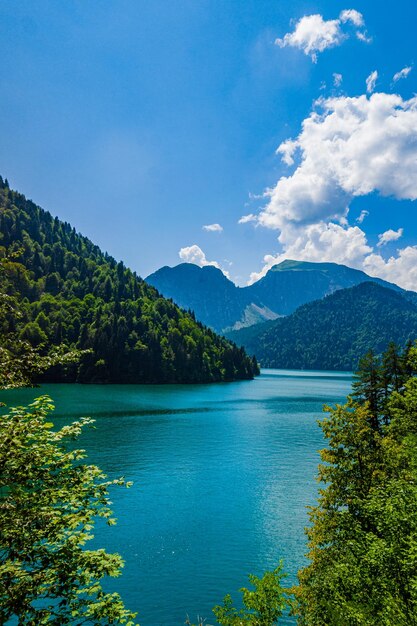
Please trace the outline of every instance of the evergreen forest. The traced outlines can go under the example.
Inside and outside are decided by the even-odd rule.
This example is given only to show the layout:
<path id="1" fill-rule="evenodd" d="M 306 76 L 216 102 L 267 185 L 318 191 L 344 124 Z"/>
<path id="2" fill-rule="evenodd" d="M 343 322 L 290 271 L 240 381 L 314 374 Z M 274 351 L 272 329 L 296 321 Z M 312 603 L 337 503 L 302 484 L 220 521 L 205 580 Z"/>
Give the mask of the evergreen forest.
<path id="1" fill-rule="evenodd" d="M 87 238 L 79 234 L 67 223 L 55 218 L 19 193 L 10 189 L 7 180 L 0 179 L 0 254 L 2 258 L 1 292 L 19 300 L 19 316 L 4 315 L 2 335 L 12 332 L 38 350 L 45 357 L 51 349 L 59 347 L 62 352 L 79 351 L 80 360 L 52 365 L 42 374 L 40 380 L 56 382 L 137 383 L 191 383 L 249 379 L 258 373 L 257 362 L 246 355 L 244 349 L 217 335 L 196 320 L 192 312 L 183 311 L 171 301 L 166 299 L 129 269 L 102 251 Z"/>
<path id="2" fill-rule="evenodd" d="M 417 338 L 417 306 L 401 293 L 372 282 L 365 282 L 353 287 L 339 290 L 325 298 L 303 305 L 290 315 L 279 319 L 229 333 L 228 337 L 242 346 L 251 354 L 255 353 L 263 367 L 314 370 L 328 370 L 351 371 L 357 370 L 361 356 L 371 350 L 376 354 L 381 355 L 392 340 L 402 347 Z"/>

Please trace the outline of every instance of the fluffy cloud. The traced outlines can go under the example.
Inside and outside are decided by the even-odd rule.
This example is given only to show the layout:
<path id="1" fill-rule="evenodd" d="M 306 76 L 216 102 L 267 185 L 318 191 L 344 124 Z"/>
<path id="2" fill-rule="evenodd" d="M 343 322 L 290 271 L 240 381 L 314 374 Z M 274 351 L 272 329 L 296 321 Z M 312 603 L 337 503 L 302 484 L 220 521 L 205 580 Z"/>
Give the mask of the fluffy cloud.
<path id="1" fill-rule="evenodd" d="M 349 21 L 357 27 L 361 27 L 364 26 L 364 20 L 362 14 L 356 10 L 352 9 L 344 10 L 340 13 L 339 18 L 341 22 L 345 23 Z"/>
<path id="2" fill-rule="evenodd" d="M 406 66 L 408 67 L 405 67 L 394 75 L 393 77 L 393 81 L 396 82 L 399 80 L 408 76 L 412 69 L 412 67 L 410 66 Z"/>
<path id="3" fill-rule="evenodd" d="M 366 85 L 367 93 L 371 93 L 375 90 L 376 82 L 378 77 L 378 73 L 375 69 L 367 78 L 366 81 Z"/>
<path id="4" fill-rule="evenodd" d="M 281 177 L 273 188 L 266 191 L 264 196 L 269 200 L 257 219 L 261 225 L 283 231 L 294 225 L 299 226 L 321 222 L 338 221 L 346 217 L 350 201 L 356 196 L 364 196 L 373 192 L 399 199 L 417 199 L 417 96 L 407 101 L 394 94 L 376 93 L 370 96 L 332 98 L 319 101 L 318 106 L 302 124 L 302 131 L 296 139 L 284 142 L 278 149 L 287 165 L 298 159 L 298 164 L 292 175 Z"/>
<path id="5" fill-rule="evenodd" d="M 335 262 L 358 268 L 362 266 L 364 257 L 372 252 L 372 248 L 368 245 L 365 233 L 358 226 L 343 226 L 333 223 L 318 222 L 301 229 L 290 229 L 280 235 L 279 239 L 285 251 L 277 255 L 265 255 L 264 260 L 265 264 L 259 273 L 254 272 L 250 275 L 249 284 L 254 282 L 266 274 L 272 266 L 286 259 L 303 260 L 314 262 Z"/>
<path id="6" fill-rule="evenodd" d="M 192 263 L 197 265 L 201 267 L 208 266 L 213 266 L 219 269 L 229 278 L 229 273 L 222 268 L 217 261 L 211 261 L 207 260 L 206 256 L 202 249 L 198 245 L 194 244 L 193 245 L 186 247 L 181 248 L 179 252 L 179 256 L 181 260 L 187 263 Z"/>
<path id="7" fill-rule="evenodd" d="M 401 238 L 403 234 L 403 228 L 400 228 L 396 231 L 390 229 L 386 231 L 378 236 L 378 241 L 377 246 L 380 247 L 385 245 L 390 242 L 395 241 Z"/>
<path id="8" fill-rule="evenodd" d="M 256 222 L 258 218 L 257 217 L 255 214 L 251 213 L 241 217 L 238 221 L 239 224 L 243 224 L 251 222 Z"/>
<path id="9" fill-rule="evenodd" d="M 328 48 L 334 47 L 339 45 L 349 36 L 342 29 L 342 25 L 350 22 L 355 28 L 364 27 L 364 22 L 362 14 L 353 9 L 347 9 L 342 11 L 337 19 L 329 20 L 324 20 L 321 14 L 307 15 L 298 20 L 296 24 L 293 32 L 285 34 L 283 38 L 276 39 L 275 43 L 283 48 L 289 46 L 301 49 L 304 53 L 312 58 L 313 62 L 317 62 L 317 54 Z"/>
<path id="10" fill-rule="evenodd" d="M 397 256 L 392 256 L 386 261 L 380 254 L 372 254 L 366 257 L 364 261 L 363 268 L 370 275 L 379 277 L 395 283 L 406 289 L 417 290 L 417 246 L 409 246 L 399 250 Z"/>
<path id="11" fill-rule="evenodd" d="M 409 246 L 398 250 L 396 254 L 387 259 L 373 249 L 367 241 L 365 232 L 357 226 L 343 226 L 332 223 L 318 223 L 307 227 L 302 230 L 292 232 L 283 243 L 283 252 L 276 255 L 265 255 L 263 268 L 258 272 L 252 272 L 248 284 L 255 282 L 264 276 L 271 267 L 287 259 L 303 260 L 313 262 L 332 262 L 344 264 L 364 271 L 372 276 L 379 277 L 396 284 L 406 289 L 417 291 L 417 246 Z M 378 246 L 382 245 L 381 238 L 386 238 L 385 243 L 399 239 L 403 233 L 403 228 L 396 231 L 390 230 L 380 236 Z"/>
<path id="12" fill-rule="evenodd" d="M 333 73 L 333 82 L 335 87 L 339 87 L 342 84 L 343 78 L 342 74 L 338 73 Z"/>
<path id="13" fill-rule="evenodd" d="M 205 225 L 201 228 L 203 228 L 203 230 L 210 232 L 221 232 L 223 231 L 223 227 L 219 224 L 218 223 L 214 223 L 214 224 Z"/>
<path id="14" fill-rule="evenodd" d="M 284 141 L 277 151 L 287 165 L 295 165 L 293 173 L 280 178 L 275 186 L 265 192 L 266 204 L 257 219 L 259 224 L 279 231 L 278 239 L 282 251 L 277 255 L 268 255 L 264 258 L 265 266 L 260 272 L 251 274 L 250 282 L 257 280 L 273 265 L 287 258 L 312 261 L 332 261 L 363 269 L 372 275 L 380 276 L 406 288 L 417 289 L 417 246 L 401 249 L 387 260 L 376 251 L 387 243 L 398 240 L 403 235 L 403 230 L 389 230 L 381 234 L 376 249 L 372 248 L 360 226 L 369 213 L 364 209 L 356 220 L 357 226 L 351 226 L 347 221 L 350 202 L 356 197 L 377 193 L 399 199 L 417 200 L 417 96 L 405 101 L 396 94 L 376 93 L 370 96 L 332 98 L 319 101 L 314 111 L 304 121 L 298 138 Z"/>

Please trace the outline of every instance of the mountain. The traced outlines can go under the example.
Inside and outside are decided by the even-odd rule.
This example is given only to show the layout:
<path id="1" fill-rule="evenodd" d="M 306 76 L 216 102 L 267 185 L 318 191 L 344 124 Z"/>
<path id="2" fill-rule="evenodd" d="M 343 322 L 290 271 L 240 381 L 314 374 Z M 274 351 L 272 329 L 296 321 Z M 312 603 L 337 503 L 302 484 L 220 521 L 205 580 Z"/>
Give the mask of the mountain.
<path id="1" fill-rule="evenodd" d="M 302 261 L 286 260 L 271 268 L 264 277 L 249 287 L 247 287 L 258 300 L 280 315 L 289 315 L 301 305 L 324 297 L 340 289 L 352 287 L 364 282 L 371 281 L 394 290 L 404 292 L 401 288 L 396 285 L 387 282 L 381 279 L 368 276 L 365 272 L 335 263 L 315 263 Z M 411 295 L 417 298 L 417 294 Z"/>
<path id="2" fill-rule="evenodd" d="M 240 345 L 244 346 L 249 353 L 255 353 L 262 366 L 269 367 L 292 369 L 353 370 L 357 369 L 359 358 L 371 349 L 377 354 L 383 353 L 391 340 L 403 347 L 410 340 L 417 339 L 417 307 L 400 292 L 372 282 L 365 282 L 356 286 L 340 290 L 322 299 L 303 305 L 290 315 L 271 322 L 232 332 L 226 335 Z"/>
<path id="3" fill-rule="evenodd" d="M 172 268 L 167 266 L 160 269 L 146 278 L 147 282 L 153 286 L 162 294 L 184 309 L 193 311 L 198 319 L 218 332 L 228 329 L 243 327 L 266 320 L 276 319 L 277 315 L 264 306 L 260 300 L 253 298 L 251 292 L 246 288 L 239 288 L 224 275 L 222 271 L 213 266 L 200 267 L 190 263 L 182 263 Z"/>
<path id="4" fill-rule="evenodd" d="M 417 304 L 417 293 L 406 292 L 396 285 L 368 276 L 365 272 L 334 263 L 315 263 L 287 260 L 271 268 L 264 277 L 250 286 L 239 288 L 218 269 L 211 266 L 201 268 L 192 264 L 183 263 L 172 268 L 164 267 L 149 276 L 147 282 L 157 288 L 160 293 L 171 299 L 184 309 L 193 311 L 198 319 L 218 332 L 227 332 L 291 314 L 301 305 L 324 297 L 338 290 L 354 286 L 367 281 L 373 281 L 381 285 L 402 293 L 411 301 Z"/>
<path id="5" fill-rule="evenodd" d="M 194 317 L 163 297 L 134 273 L 78 233 L 67 223 L 61 221 L 8 187 L 0 176 L 0 255 L 3 259 L 0 270 L 0 291 L 19 296 L 21 317 L 10 315 L 6 326 L 44 352 L 56 345 L 90 351 L 77 366 L 56 367 L 46 375 L 46 380 L 90 382 L 206 382 L 252 378 L 257 369 L 256 363 L 247 357 L 244 351 L 196 321 Z"/>

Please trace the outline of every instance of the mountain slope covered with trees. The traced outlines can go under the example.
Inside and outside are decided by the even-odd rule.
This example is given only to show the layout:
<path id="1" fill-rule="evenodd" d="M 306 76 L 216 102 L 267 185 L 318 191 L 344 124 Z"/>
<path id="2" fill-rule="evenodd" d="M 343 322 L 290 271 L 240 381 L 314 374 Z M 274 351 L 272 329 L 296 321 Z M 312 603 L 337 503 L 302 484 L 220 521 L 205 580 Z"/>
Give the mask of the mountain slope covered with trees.
<path id="1" fill-rule="evenodd" d="M 43 379 L 57 381 L 102 382 L 207 382 L 251 378 L 257 371 L 256 363 L 247 357 L 244 351 L 197 322 L 192 314 L 179 309 L 120 262 L 116 261 L 73 228 L 39 207 L 19 193 L 10 190 L 8 183 L 0 178 L 0 253 L 3 258 L 0 291 L 19 299 L 20 318 L 10 315 L 5 317 L 3 332 L 14 332 L 45 355 L 53 346 L 90 351 L 82 356 L 80 363 L 56 366 L 48 370 Z"/>
<path id="2" fill-rule="evenodd" d="M 228 334 L 229 338 L 246 348 L 247 352 L 256 354 L 262 366 L 293 369 L 356 370 L 362 354 L 372 350 L 377 354 L 381 354 L 392 340 L 402 347 L 409 341 L 417 338 L 417 308 L 400 293 L 371 282 L 367 282 L 348 289 L 340 290 L 322 299 L 303 305 L 290 315 L 274 321 L 233 332 Z"/>

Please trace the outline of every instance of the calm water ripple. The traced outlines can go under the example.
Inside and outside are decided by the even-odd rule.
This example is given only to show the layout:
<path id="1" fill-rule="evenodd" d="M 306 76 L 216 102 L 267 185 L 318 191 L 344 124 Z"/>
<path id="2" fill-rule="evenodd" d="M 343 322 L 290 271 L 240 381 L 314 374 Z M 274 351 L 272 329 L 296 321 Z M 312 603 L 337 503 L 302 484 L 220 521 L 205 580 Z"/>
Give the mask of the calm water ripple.
<path id="1" fill-rule="evenodd" d="M 246 584 L 248 572 L 260 574 L 284 559 L 289 583 L 295 582 L 297 569 L 304 564 L 305 540 L 303 529 L 307 523 L 306 506 L 314 503 L 317 487 L 315 481 L 319 450 L 323 442 L 316 420 L 322 416 L 322 404 L 343 402 L 350 390 L 351 376 L 345 373 L 308 372 L 265 370 L 257 380 L 227 384 L 154 386 L 45 385 L 41 389 L 4 392 L 1 397 L 9 404 L 23 404 L 42 393 L 49 393 L 56 403 L 55 424 L 60 425 L 83 414 L 95 418 L 97 428 L 84 433 L 81 444 L 87 449 L 90 459 L 112 477 L 122 475 L 135 482 L 131 490 L 117 489 L 111 494 L 118 523 L 116 527 L 98 526 L 94 544 L 122 554 L 126 562 L 122 577 L 111 582 L 108 587 L 120 592 L 129 608 L 137 611 L 141 626 L 183 625 L 187 612 L 193 620 L 199 614 L 214 624 L 211 609 L 227 592 L 238 598 L 237 589 Z M 281 624 L 294 624 L 290 617 Z"/>

